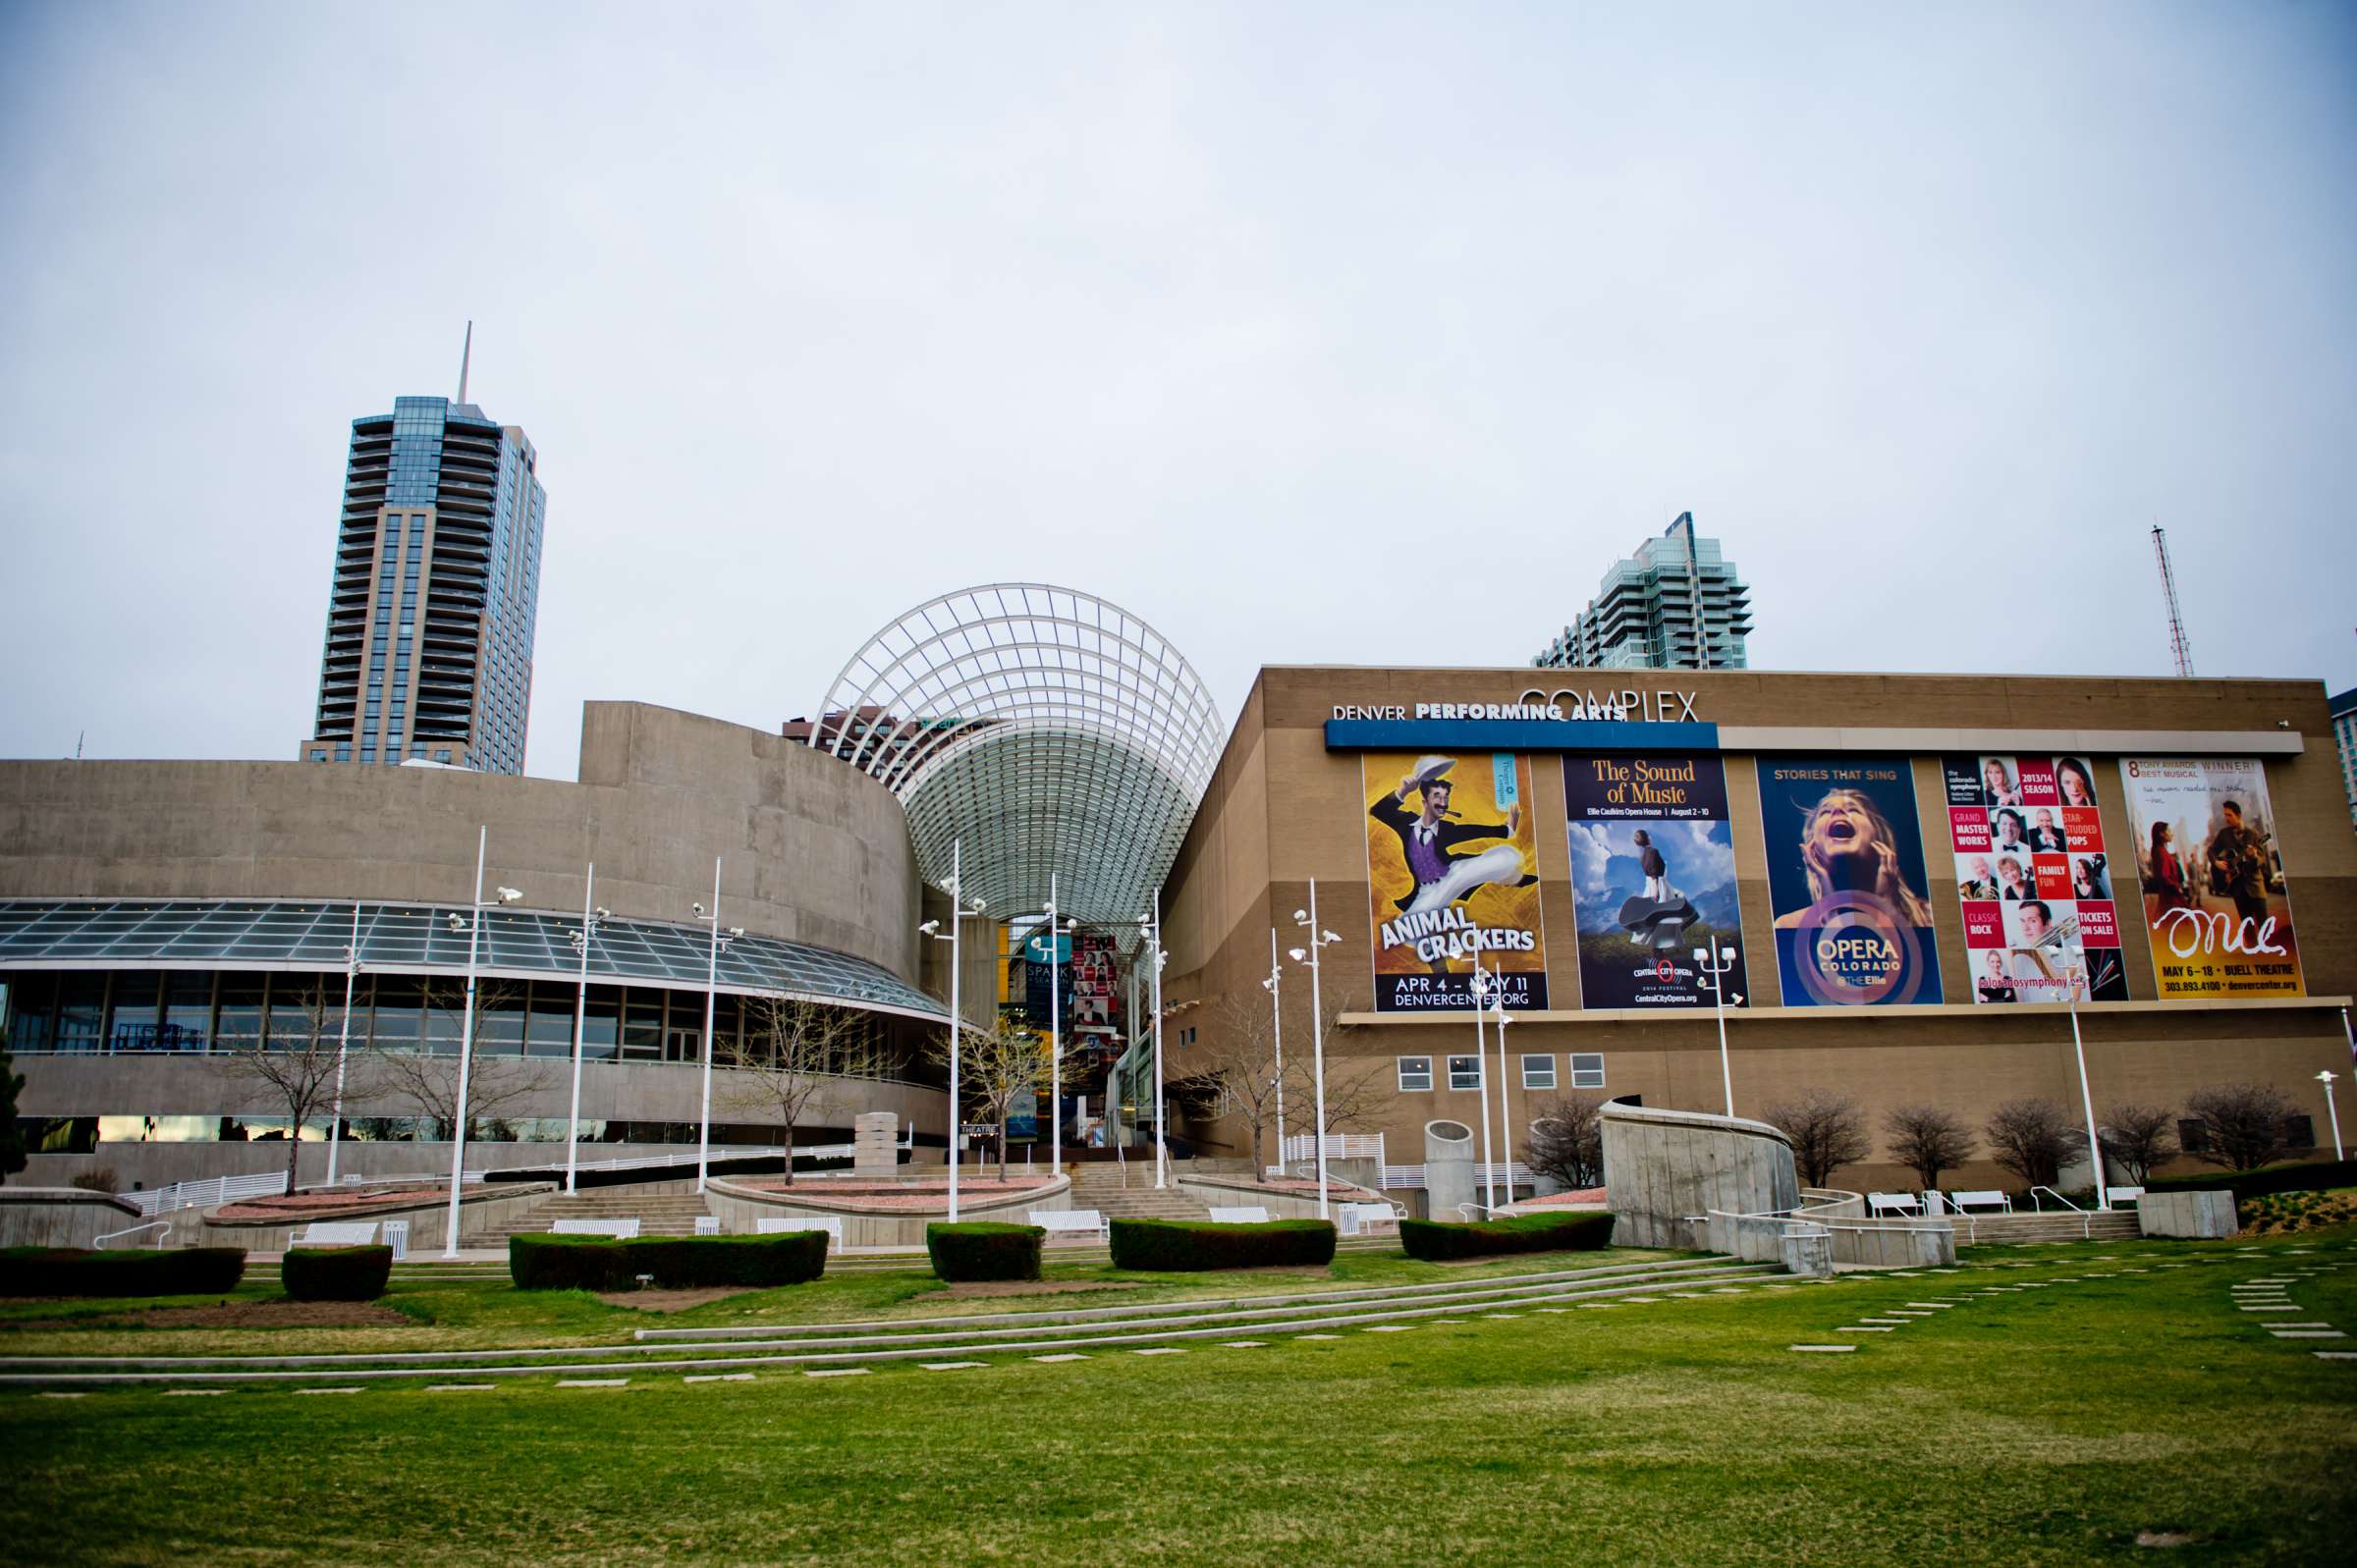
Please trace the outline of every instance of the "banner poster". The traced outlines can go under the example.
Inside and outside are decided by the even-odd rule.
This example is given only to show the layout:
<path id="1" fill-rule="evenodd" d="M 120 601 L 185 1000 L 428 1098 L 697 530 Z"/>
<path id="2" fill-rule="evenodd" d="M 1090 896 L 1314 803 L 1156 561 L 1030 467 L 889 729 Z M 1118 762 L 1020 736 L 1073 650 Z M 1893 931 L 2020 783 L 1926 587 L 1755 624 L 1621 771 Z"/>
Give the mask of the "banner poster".
<path id="1" fill-rule="evenodd" d="M 1937 1004 L 1943 998 L 1910 760 L 1903 758 L 1765 759 L 1758 763 L 1763 832 L 1784 1006 Z"/>
<path id="2" fill-rule="evenodd" d="M 1740 913 L 1723 763 L 1716 756 L 1565 756 L 1562 764 L 1583 1008 L 1711 1007 L 1717 999 L 1692 958 L 1694 949 L 1735 948 L 1733 967 L 1722 980 L 1732 1005 L 1748 989 L 1743 973 Z"/>
<path id="3" fill-rule="evenodd" d="M 2110 860 L 2105 848 L 2092 769 L 2081 757 L 1985 755 L 1944 757 L 1943 773 L 1971 981 L 1978 1003 L 2054 1002 L 2072 1000 L 2128 1000 Z"/>
<path id="4" fill-rule="evenodd" d="M 2304 988 L 2285 881 L 2262 761 L 2255 759 L 2126 759 L 2119 764 L 2132 831 L 2145 919 L 2162 998 L 2303 996 Z"/>
<path id="5" fill-rule="evenodd" d="M 1549 1005 L 1531 797 L 1531 764 L 1525 755 L 1484 752 L 1460 755 L 1362 753 L 1377 1011 L 1468 1010 L 1474 957 L 1504 985 L 1503 1004 L 1509 1009 L 1544 1009 Z"/>

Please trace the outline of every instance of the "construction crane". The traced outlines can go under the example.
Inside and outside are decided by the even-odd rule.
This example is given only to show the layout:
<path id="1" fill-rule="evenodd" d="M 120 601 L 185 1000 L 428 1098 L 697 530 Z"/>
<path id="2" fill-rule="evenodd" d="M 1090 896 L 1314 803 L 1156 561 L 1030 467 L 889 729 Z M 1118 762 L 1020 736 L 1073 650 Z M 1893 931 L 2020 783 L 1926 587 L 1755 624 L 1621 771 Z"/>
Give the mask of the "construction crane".
<path id="1" fill-rule="evenodd" d="M 2188 637 L 2185 630 L 2174 580 L 2173 571 L 2164 529 L 2156 524 L 2151 531 L 2153 546 L 2156 555 L 2168 623 L 2171 649 L 2176 675 L 2181 677 L 2191 677 L 2195 675 Z"/>

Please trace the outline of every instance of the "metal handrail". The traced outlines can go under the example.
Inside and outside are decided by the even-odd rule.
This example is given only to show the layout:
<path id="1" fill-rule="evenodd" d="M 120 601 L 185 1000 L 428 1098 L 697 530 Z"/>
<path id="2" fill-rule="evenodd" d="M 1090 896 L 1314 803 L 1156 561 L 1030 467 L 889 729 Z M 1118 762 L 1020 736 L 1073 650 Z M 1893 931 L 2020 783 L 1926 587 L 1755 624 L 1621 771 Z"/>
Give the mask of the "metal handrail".
<path id="1" fill-rule="evenodd" d="M 2034 1213 L 2043 1214 L 2043 1208 L 2038 1196 L 2042 1192 L 2052 1196 L 2065 1209 L 2079 1216 L 2082 1220 L 2083 1239 L 2091 1239 L 2094 1212 L 2081 1209 L 2055 1189 L 2041 1185 L 2033 1185 L 2030 1190 Z"/>
<path id="2" fill-rule="evenodd" d="M 103 1250 L 105 1243 L 118 1237 L 159 1228 L 169 1230 L 173 1221 L 158 1219 L 101 1234 L 93 1239 L 92 1250 Z"/>

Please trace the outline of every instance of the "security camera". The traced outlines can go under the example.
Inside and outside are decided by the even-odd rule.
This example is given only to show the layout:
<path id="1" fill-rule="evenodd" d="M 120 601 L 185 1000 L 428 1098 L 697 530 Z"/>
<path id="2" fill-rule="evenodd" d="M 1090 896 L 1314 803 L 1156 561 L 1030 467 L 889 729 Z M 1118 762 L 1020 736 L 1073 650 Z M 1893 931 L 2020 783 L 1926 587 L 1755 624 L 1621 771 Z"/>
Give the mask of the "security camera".
<path id="1" fill-rule="evenodd" d="M 1305 922 L 1308 918 L 1306 910 L 1298 909 L 1293 912 L 1292 918 L 1297 922 Z"/>
<path id="2" fill-rule="evenodd" d="M 745 929 L 741 927 L 730 927 L 727 935 L 733 939 L 738 938 L 742 938 L 745 933 Z"/>
<path id="3" fill-rule="evenodd" d="M 612 918 L 612 910 L 605 906 L 597 906 L 594 911 L 594 919 L 603 920 Z"/>
<path id="4" fill-rule="evenodd" d="M 705 906 L 699 901 L 690 904 L 694 915 L 699 918 L 704 917 L 707 912 Z"/>
<path id="5" fill-rule="evenodd" d="M 1304 960 L 1307 955 L 1305 949 L 1298 947 L 1288 949 L 1288 955 L 1296 961 Z"/>
<path id="6" fill-rule="evenodd" d="M 937 934 L 939 926 L 938 920 L 927 920 L 921 924 L 918 929 L 920 933 L 928 936 Z"/>
<path id="7" fill-rule="evenodd" d="M 520 900 L 523 896 L 522 892 L 519 890 L 503 886 L 497 889 L 497 896 L 502 903 L 512 903 Z"/>
<path id="8" fill-rule="evenodd" d="M 446 916 L 450 929 L 454 932 L 462 932 L 466 929 L 466 921 L 459 915 L 453 913 Z"/>

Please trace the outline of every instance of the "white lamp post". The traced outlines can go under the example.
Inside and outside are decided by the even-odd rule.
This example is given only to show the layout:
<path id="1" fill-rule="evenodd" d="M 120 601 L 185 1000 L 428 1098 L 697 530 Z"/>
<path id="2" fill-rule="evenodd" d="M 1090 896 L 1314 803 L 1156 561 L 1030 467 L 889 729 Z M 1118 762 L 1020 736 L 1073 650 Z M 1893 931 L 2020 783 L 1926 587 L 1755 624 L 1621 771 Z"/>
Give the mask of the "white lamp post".
<path id="1" fill-rule="evenodd" d="M 2331 1087 L 2336 1075 L 2329 1069 L 2318 1072 L 2317 1080 L 2323 1085 L 2328 1104 L 2328 1112 L 2332 1134 L 2336 1162 L 2345 1160 Z"/>
<path id="2" fill-rule="evenodd" d="M 1512 1080 L 1509 1076 L 1507 1047 L 1507 1029 L 1510 1019 L 1504 1002 L 1505 989 L 1502 976 L 1492 971 L 1490 1011 L 1498 1042 L 1501 1072 L 1499 1098 L 1500 1149 L 1505 1170 L 1506 1207 L 1510 1209 L 1514 1202 L 1512 1170 L 1512 1138 L 1507 1097 Z"/>
<path id="3" fill-rule="evenodd" d="M 1319 949 L 1342 939 L 1321 929 L 1317 919 L 1315 879 L 1310 880 L 1308 909 L 1294 911 L 1294 922 L 1309 933 L 1307 949 L 1296 947 L 1288 951 L 1296 962 L 1306 962 L 1311 972 L 1312 994 L 1314 1111 L 1313 1136 L 1319 1193 L 1319 1217 L 1329 1217 L 1328 1168 L 1324 1082 Z"/>
<path id="4" fill-rule="evenodd" d="M 1491 977 L 1482 967 L 1476 950 L 1469 987 L 1476 1029 L 1476 1083 L 1480 1098 L 1480 1126 L 1482 1157 L 1484 1218 L 1495 1212 L 1495 1172 L 1486 1065 L 1486 1042 L 1484 1023 Z"/>
<path id="5" fill-rule="evenodd" d="M 359 964 L 359 934 L 360 906 L 356 899 L 353 912 L 352 938 L 346 948 L 347 987 L 342 1020 L 327 1167 L 327 1183 L 332 1188 L 338 1181 L 338 1154 L 349 1047 L 350 1021 Z"/>
<path id="6" fill-rule="evenodd" d="M 466 1132 L 476 991 L 476 969 L 485 903 L 481 896 L 487 844 L 487 827 L 478 828 L 478 859 L 470 915 L 465 918 L 453 913 L 447 917 L 453 932 L 464 930 L 469 937 L 462 1026 L 461 1071 L 453 1136 L 453 1171 L 447 1218 L 444 1259 L 457 1259 L 459 1248 L 461 1192 Z M 512 903 L 521 898 L 521 891 L 501 886 L 496 891 L 498 904 Z"/>
<path id="7" fill-rule="evenodd" d="M 1281 1170 L 1285 1162 L 1284 1144 L 1285 1133 L 1284 1099 L 1284 1072 L 1282 1047 L 1281 964 L 1279 959 L 1277 932 L 1273 926 L 1271 932 L 1272 967 L 1268 978 L 1261 982 L 1272 998 L 1273 1033 L 1275 1045 L 1276 1136 L 1279 1158 L 1278 1164 Z"/>
<path id="8" fill-rule="evenodd" d="M 2066 994 L 2082 1099 L 2095 1191 L 2095 1208 L 2108 1211 L 2108 1184 L 2094 1111 L 2078 1015 L 2076 1010 L 2079 991 L 2084 977 L 2084 966 L 2073 964 L 2066 971 Z"/>
<path id="9" fill-rule="evenodd" d="M 700 902 L 691 906 L 697 919 L 708 923 L 711 933 L 708 962 L 706 1006 L 701 1055 L 701 1108 L 696 1191 L 700 1194 L 706 1190 L 711 1109 L 712 1063 L 716 1051 L 717 957 L 730 941 L 744 935 L 743 928 L 728 928 L 724 936 L 720 923 L 720 899 L 722 857 L 715 856 L 713 904 L 708 911 Z"/>
<path id="10" fill-rule="evenodd" d="M 1151 1000 L 1153 1014 L 1152 1054 L 1154 1076 L 1154 1116 L 1157 1189 L 1167 1187 L 1167 1148 L 1165 1137 L 1162 974 L 1168 955 L 1161 943 L 1159 921 L 1161 889 L 1157 889 L 1152 913 L 1139 916 L 1141 942 L 1151 965 Z"/>
<path id="11" fill-rule="evenodd" d="M 1076 927 L 1076 923 L 1060 924 L 1056 874 L 1051 872 L 1051 895 L 1046 908 L 1049 941 L 1048 957 L 1051 974 L 1051 1123 L 1052 1172 L 1061 1174 L 1061 1002 L 1060 992 L 1061 945 L 1068 930 Z"/>
<path id="12" fill-rule="evenodd" d="M 1701 974 L 1710 977 L 1709 986 L 1714 995 L 1720 1052 L 1723 1073 L 1723 1089 L 1727 1115 L 1731 1118 L 1734 1114 L 1731 1086 L 1731 1066 L 1728 1054 L 1725 1014 L 1727 978 L 1732 968 L 1736 955 L 1735 947 L 1727 946 L 1718 947 L 1715 957 L 1710 949 L 1699 947 L 1692 949 L 1692 956 Z M 1743 998 L 1738 993 L 1734 999 L 1739 1006 Z"/>
<path id="13" fill-rule="evenodd" d="M 949 1058 L 948 1218 L 953 1224 L 959 1221 L 959 1146 L 962 1134 L 960 1095 L 961 1021 L 960 1012 L 960 957 L 959 935 L 963 919 L 969 910 L 961 892 L 961 838 L 953 843 L 953 873 L 946 887 L 954 904 L 951 931 L 946 937 L 939 932 L 939 921 L 924 921 L 919 934 L 951 945 L 952 985 L 949 1029 Z M 986 907 L 985 899 L 974 898 L 969 911 L 978 914 Z"/>
<path id="14" fill-rule="evenodd" d="M 590 942 L 612 911 L 593 905 L 594 863 L 588 865 L 584 889 L 584 914 L 582 924 L 570 937 L 579 958 L 569 1123 L 566 1192 L 576 1192 L 577 1137 L 585 1032 L 585 1007 Z"/>

